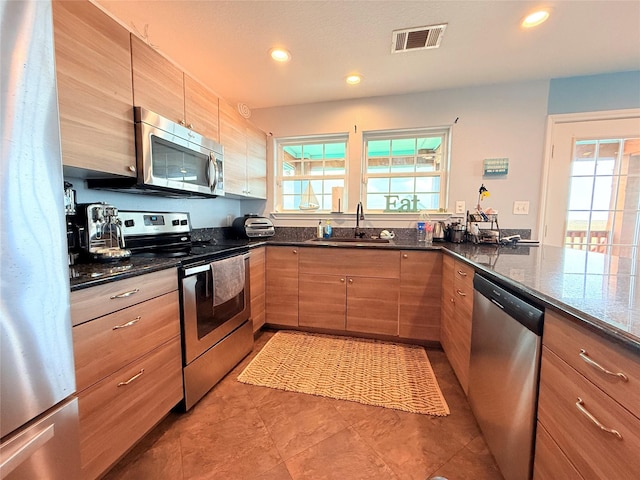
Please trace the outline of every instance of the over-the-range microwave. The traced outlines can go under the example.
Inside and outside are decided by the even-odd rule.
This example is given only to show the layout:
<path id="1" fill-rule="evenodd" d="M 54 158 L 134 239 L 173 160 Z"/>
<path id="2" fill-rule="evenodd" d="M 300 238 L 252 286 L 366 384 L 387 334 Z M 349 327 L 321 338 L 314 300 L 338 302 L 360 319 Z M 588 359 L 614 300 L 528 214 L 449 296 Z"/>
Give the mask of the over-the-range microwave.
<path id="1" fill-rule="evenodd" d="M 134 107 L 137 177 L 127 177 L 88 179 L 87 184 L 89 188 L 116 190 L 131 189 L 131 192 L 156 194 L 165 196 L 184 197 L 192 196 L 201 197 L 224 196 L 223 167 L 223 147 L 218 143 L 188 128 L 141 107 Z"/>

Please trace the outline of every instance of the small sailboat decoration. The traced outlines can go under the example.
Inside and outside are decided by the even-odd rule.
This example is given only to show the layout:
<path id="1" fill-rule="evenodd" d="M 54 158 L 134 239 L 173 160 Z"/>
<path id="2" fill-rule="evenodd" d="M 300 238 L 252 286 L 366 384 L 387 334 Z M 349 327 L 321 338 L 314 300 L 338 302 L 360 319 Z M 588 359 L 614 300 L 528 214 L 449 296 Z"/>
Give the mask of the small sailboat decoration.
<path id="1" fill-rule="evenodd" d="M 307 186 L 302 195 L 301 200 L 299 207 L 300 210 L 317 210 L 319 207 L 318 199 L 314 193 L 312 187 L 311 182 L 307 182 Z"/>

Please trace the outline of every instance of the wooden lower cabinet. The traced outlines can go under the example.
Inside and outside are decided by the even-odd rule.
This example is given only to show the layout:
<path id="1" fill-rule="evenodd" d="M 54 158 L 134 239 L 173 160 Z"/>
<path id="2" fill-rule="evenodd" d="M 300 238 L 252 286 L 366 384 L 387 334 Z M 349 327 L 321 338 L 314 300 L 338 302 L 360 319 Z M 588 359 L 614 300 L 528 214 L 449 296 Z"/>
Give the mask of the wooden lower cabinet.
<path id="1" fill-rule="evenodd" d="M 432 341 L 440 341 L 441 309 L 442 286 L 443 282 L 442 261 L 442 253 L 435 251 L 424 252 L 416 251 L 401 251 L 399 314 L 399 336 L 403 338 Z"/>
<path id="2" fill-rule="evenodd" d="M 298 248 L 283 246 L 266 246 L 266 323 L 283 326 L 298 326 Z"/>
<path id="3" fill-rule="evenodd" d="M 346 330 L 346 296 L 347 292 L 346 283 L 346 276 L 342 275 L 307 274 L 300 274 L 299 283 L 299 326 L 304 327 L 322 328 L 336 330 Z M 317 301 L 321 298 L 322 302 Z"/>
<path id="4" fill-rule="evenodd" d="M 399 251 L 364 250 L 341 248 L 301 248 L 299 256 L 299 326 L 323 329 L 392 336 L 398 336 L 398 308 L 400 281 Z"/>
<path id="5" fill-rule="evenodd" d="M 398 320 L 399 280 L 398 278 L 354 277 L 347 277 L 347 301 L 346 330 L 352 332 L 356 332 L 387 335 L 392 336 L 398 336 Z"/>
<path id="6" fill-rule="evenodd" d="M 259 247 L 250 251 L 250 297 L 251 315 L 253 322 L 253 331 L 255 332 L 261 328 L 265 323 L 265 317 L 266 285 L 265 281 L 266 267 L 266 247 Z"/>
<path id="7" fill-rule="evenodd" d="M 538 408 L 538 423 L 542 436 L 538 433 L 534 470 L 534 480 L 562 478 L 607 479 L 636 479 L 640 470 L 640 420 L 637 403 L 640 374 L 638 354 L 625 346 L 611 341 L 581 325 L 581 322 L 547 309 L 545 314 Z M 564 463 L 568 462 L 579 476 L 559 475 L 552 471 L 554 456 L 558 457 L 560 451 Z M 549 439 L 555 446 L 555 454 L 548 454 Z"/>
<path id="8" fill-rule="evenodd" d="M 471 342 L 471 333 L 473 302 L 473 282 L 474 268 L 445 254 L 443 257 L 442 286 L 441 344 L 454 371 L 465 393 L 468 391 L 468 376 Z"/>
<path id="9" fill-rule="evenodd" d="M 78 394 L 79 403 L 82 475 L 84 479 L 94 479 L 101 475 L 144 435 L 162 419 L 182 398 L 182 371 L 180 338 L 176 337 L 138 360 Z"/>
<path id="10" fill-rule="evenodd" d="M 535 466 L 533 480 L 553 480 L 557 479 L 568 480 L 584 480 L 557 445 L 543 426 L 538 422 L 536 433 L 535 458 Z"/>
<path id="11" fill-rule="evenodd" d="M 182 361 L 177 273 L 173 268 L 71 292 L 71 316 L 80 422 L 80 446 L 82 478 L 92 480 L 102 475 L 172 409 L 183 398 L 182 381 Z"/>

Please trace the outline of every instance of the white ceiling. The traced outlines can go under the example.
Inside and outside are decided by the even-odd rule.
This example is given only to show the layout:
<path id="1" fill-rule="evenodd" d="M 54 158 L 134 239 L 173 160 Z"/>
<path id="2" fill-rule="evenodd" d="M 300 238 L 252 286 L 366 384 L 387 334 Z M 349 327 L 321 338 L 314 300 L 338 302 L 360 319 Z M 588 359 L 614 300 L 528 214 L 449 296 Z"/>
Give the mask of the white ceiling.
<path id="1" fill-rule="evenodd" d="M 640 70 L 640 0 L 623 0 L 487 1 L 331 0 L 252 1 L 192 0 L 92 0 L 140 35 L 193 76 L 230 102 L 241 102 L 253 109 L 266 107 L 408 93 L 478 85 L 634 70 Z M 440 48 L 391 55 L 392 30 L 448 22 Z M 524 31 L 518 26 L 524 15 L 542 4 L 552 7 L 550 20 L 535 29 Z M 275 64 L 267 54 L 272 46 L 286 46 L 294 56 L 289 64 Z M 359 72 L 364 79 L 359 86 L 348 86 L 344 80 L 347 74 Z"/>

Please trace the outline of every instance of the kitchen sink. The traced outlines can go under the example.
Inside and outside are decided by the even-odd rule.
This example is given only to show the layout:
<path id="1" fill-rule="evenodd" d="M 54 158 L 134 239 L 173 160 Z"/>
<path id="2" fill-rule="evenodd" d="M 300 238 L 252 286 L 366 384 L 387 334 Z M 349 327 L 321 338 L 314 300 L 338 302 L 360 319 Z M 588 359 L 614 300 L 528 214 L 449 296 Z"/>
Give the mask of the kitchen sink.
<path id="1" fill-rule="evenodd" d="M 364 244 L 389 244 L 391 243 L 389 239 L 371 238 L 352 238 L 349 237 L 345 238 L 315 238 L 309 241 L 313 242 L 334 243 L 341 243 Z"/>

